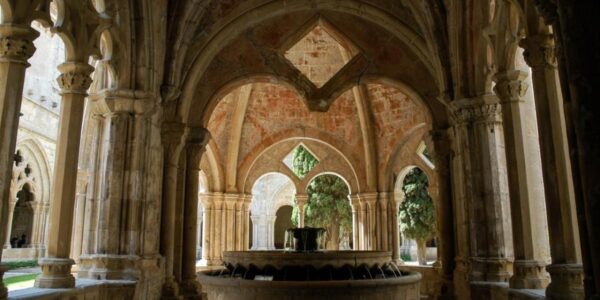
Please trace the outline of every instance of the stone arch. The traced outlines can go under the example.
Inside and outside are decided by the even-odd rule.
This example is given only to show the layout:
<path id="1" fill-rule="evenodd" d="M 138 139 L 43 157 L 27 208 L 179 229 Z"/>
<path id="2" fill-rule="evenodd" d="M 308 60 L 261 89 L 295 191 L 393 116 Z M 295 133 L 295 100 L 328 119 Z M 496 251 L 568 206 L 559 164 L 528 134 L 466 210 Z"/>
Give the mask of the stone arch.
<path id="1" fill-rule="evenodd" d="M 333 171 L 323 171 L 306 178 L 306 180 L 303 180 L 303 183 L 301 187 L 305 192 L 308 187 L 309 184 L 315 179 L 323 175 L 333 175 L 338 177 L 345 183 L 348 188 L 349 192 L 349 195 L 357 192 L 353 187 L 351 183 L 344 176 L 337 172 Z"/>
<path id="2" fill-rule="evenodd" d="M 192 101 L 201 107 L 205 116 L 210 115 L 210 109 L 213 105 L 212 101 L 217 98 L 220 92 L 210 92 L 210 95 L 194 95 L 197 83 L 208 67 L 211 61 L 221 50 L 221 46 L 228 43 L 230 38 L 240 32 L 239 26 L 246 29 L 249 23 L 257 23 L 264 20 L 248 19 L 249 15 L 234 19 L 238 26 L 235 31 L 229 32 L 234 26 L 230 24 L 214 36 L 212 36 L 208 44 L 200 51 L 201 55 L 195 58 L 193 65 L 186 74 L 182 90 L 182 97 L 183 101 L 179 111 L 184 122 L 196 123 L 200 120 L 191 120 L 190 115 L 199 116 L 197 112 L 192 109 Z M 427 60 L 427 51 L 423 41 L 419 39 L 405 39 L 409 36 L 413 36 L 414 32 L 393 20 L 389 20 L 382 12 L 373 7 L 369 6 L 366 13 L 360 16 L 366 21 L 373 20 L 369 17 L 379 16 L 384 27 L 388 29 L 390 34 L 395 34 L 396 37 L 406 41 L 418 41 L 412 51 L 420 54 L 421 61 Z M 352 1 L 344 2 L 342 6 L 338 1 L 334 7 L 328 0 L 323 3 L 319 3 L 317 8 L 327 11 L 334 11 L 342 13 L 353 14 L 352 6 L 357 5 L 358 1 Z M 314 9 L 315 5 L 308 6 L 300 4 L 291 7 L 286 5 L 285 12 L 275 1 L 259 9 L 263 9 L 270 5 L 277 8 L 264 16 L 272 17 L 284 14 L 293 10 L 307 10 Z M 432 109 L 439 118 L 443 124 L 446 112 L 434 96 L 429 96 L 426 101 L 434 104 L 438 108 Z M 220 90 L 232 81 L 250 77 L 257 73 L 240 73 L 230 78 L 224 79 L 226 83 L 214 90 Z M 438 88 L 436 93 L 420 87 L 420 93 L 424 95 L 440 95 L 443 89 Z M 429 71 L 428 75 L 437 78 L 441 76 L 430 66 L 422 68 Z M 349 83 L 359 81 L 354 79 L 343 82 L 342 85 L 346 90 Z M 434 80 L 437 84 L 439 80 Z"/>
<path id="3" fill-rule="evenodd" d="M 37 202 L 48 204 L 50 203 L 51 183 L 52 173 L 46 153 L 43 149 L 39 142 L 31 138 L 25 138 L 25 139 L 18 141 L 16 148 L 18 152 L 20 152 L 24 159 L 24 163 L 29 164 L 31 171 L 31 176 L 21 176 L 24 180 L 15 180 L 20 177 L 19 174 L 23 174 L 24 169 L 15 166 L 13 169 L 14 191 L 13 196 L 16 196 L 16 191 L 20 190 L 24 184 L 29 184 L 32 191 L 36 196 L 35 198 Z"/>
<path id="4" fill-rule="evenodd" d="M 278 146 L 279 144 L 291 141 L 310 141 L 322 144 L 328 148 L 343 162 L 343 168 L 347 168 L 344 170 L 336 167 L 336 171 L 343 173 L 349 178 L 350 186 L 355 191 L 359 191 L 365 186 L 364 182 L 364 177 L 358 175 L 363 173 L 360 168 L 358 155 L 349 146 L 324 132 L 308 128 L 293 128 L 277 133 L 270 137 L 264 138 L 265 142 L 260 144 L 250 151 L 249 155 L 243 159 L 239 166 L 239 177 L 238 182 L 246 192 L 249 187 L 249 183 L 253 181 L 251 175 L 258 160 L 262 157 L 270 150 Z M 281 162 L 276 169 L 282 170 L 287 174 L 289 170 Z M 301 185 L 300 180 L 291 179 L 297 182 L 297 191 L 304 190 Z M 317 165 L 315 169 L 320 169 L 322 166 Z M 288 150 L 292 151 L 295 146 Z M 282 161 L 283 155 L 280 159 Z"/>

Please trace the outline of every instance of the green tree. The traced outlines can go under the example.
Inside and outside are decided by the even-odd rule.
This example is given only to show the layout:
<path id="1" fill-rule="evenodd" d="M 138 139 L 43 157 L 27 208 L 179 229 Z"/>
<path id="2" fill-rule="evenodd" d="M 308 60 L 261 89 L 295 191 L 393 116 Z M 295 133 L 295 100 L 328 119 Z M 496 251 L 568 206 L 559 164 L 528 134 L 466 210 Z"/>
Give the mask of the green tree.
<path id="1" fill-rule="evenodd" d="M 426 175 L 420 168 L 413 168 L 406 176 L 403 183 L 403 190 L 405 197 L 404 201 L 400 205 L 399 213 L 400 223 L 400 230 L 405 237 L 416 240 L 418 247 L 418 258 L 419 264 L 426 265 L 426 241 L 434 236 L 436 232 L 435 226 L 434 209 L 433 202 L 428 192 L 428 180 Z"/>
<path id="2" fill-rule="evenodd" d="M 352 216 L 351 207 L 348 199 L 349 191 L 345 182 L 337 176 L 328 174 L 319 176 L 312 180 L 307 189 L 308 201 L 305 208 L 305 225 L 312 227 L 321 227 L 327 229 L 327 249 L 338 250 L 340 242 L 344 239 L 350 240 L 352 225 Z M 293 172 L 300 178 L 304 178 L 306 175 L 318 162 L 314 156 L 303 147 L 299 146 L 293 153 Z M 296 227 L 298 223 L 298 209 L 295 205 L 292 215 L 292 222 Z"/>

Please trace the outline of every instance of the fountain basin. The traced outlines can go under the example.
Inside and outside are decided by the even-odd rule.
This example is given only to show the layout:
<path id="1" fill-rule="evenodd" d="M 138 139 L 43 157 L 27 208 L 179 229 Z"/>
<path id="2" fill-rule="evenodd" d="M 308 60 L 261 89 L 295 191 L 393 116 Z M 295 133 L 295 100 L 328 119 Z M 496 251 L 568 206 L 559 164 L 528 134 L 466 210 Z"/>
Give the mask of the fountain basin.
<path id="1" fill-rule="evenodd" d="M 286 252 L 282 251 L 237 251 L 224 253 L 223 258 L 226 268 L 221 270 L 205 271 L 197 275 L 207 299 L 225 300 L 230 299 L 324 299 L 330 300 L 335 299 L 404 299 L 415 300 L 420 299 L 420 287 L 421 273 L 401 271 L 391 261 L 391 252 L 362 251 Z"/>

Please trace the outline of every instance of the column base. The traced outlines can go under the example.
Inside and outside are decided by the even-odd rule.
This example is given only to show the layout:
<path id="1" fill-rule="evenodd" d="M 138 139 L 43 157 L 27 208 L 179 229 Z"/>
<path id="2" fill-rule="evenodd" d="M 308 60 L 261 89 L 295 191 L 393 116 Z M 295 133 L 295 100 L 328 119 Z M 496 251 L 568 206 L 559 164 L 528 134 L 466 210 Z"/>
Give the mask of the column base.
<path id="1" fill-rule="evenodd" d="M 549 280 L 549 276 L 545 269 L 546 263 L 540 261 L 526 260 L 516 260 L 514 263 L 514 275 L 510 279 L 510 289 L 544 289 L 548 286 Z"/>
<path id="2" fill-rule="evenodd" d="M 180 294 L 180 290 L 179 286 L 172 276 L 171 278 L 167 278 L 163 286 L 162 295 L 161 299 L 164 300 L 182 300 L 184 297 Z"/>
<path id="3" fill-rule="evenodd" d="M 472 268 L 470 281 L 497 282 L 508 282 L 513 268 L 513 262 L 505 258 L 488 258 L 474 257 L 470 259 Z"/>
<path id="4" fill-rule="evenodd" d="M 35 280 L 34 286 L 38 288 L 73 288 L 75 285 L 75 279 L 71 273 L 71 268 L 74 263 L 74 260 L 67 258 L 66 259 L 60 258 L 43 258 L 39 260 L 39 265 L 41 266 L 42 272 Z"/>
<path id="5" fill-rule="evenodd" d="M 552 264 L 545 268 L 551 276 L 551 281 L 546 290 L 546 296 L 550 299 L 584 299 L 584 290 L 583 281 L 584 275 L 583 266 L 580 264 Z"/>
<path id="6" fill-rule="evenodd" d="M 181 292 L 185 299 L 189 299 L 200 300 L 202 299 L 202 296 L 201 285 L 195 278 L 193 279 L 184 280 L 181 285 Z"/>
<path id="7" fill-rule="evenodd" d="M 127 255 L 86 255 L 79 258 L 78 271 L 77 273 L 79 278 L 86 278 L 100 280 L 135 280 L 139 278 L 140 272 L 137 265 L 140 260 L 139 256 Z"/>

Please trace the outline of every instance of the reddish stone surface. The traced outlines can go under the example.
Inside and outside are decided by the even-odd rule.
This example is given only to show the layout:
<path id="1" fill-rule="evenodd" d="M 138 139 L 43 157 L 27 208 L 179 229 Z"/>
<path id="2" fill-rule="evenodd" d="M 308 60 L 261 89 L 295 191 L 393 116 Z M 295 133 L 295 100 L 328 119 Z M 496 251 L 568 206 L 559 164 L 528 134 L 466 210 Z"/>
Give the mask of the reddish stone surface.
<path id="1" fill-rule="evenodd" d="M 417 104 L 405 94 L 397 89 L 379 84 L 368 84 L 368 90 L 375 125 L 375 138 L 377 146 L 378 160 L 378 164 L 380 168 L 384 168 L 389 156 L 401 137 L 405 135 L 410 129 L 419 124 L 427 122 L 427 117 L 425 109 L 421 106 Z"/>

